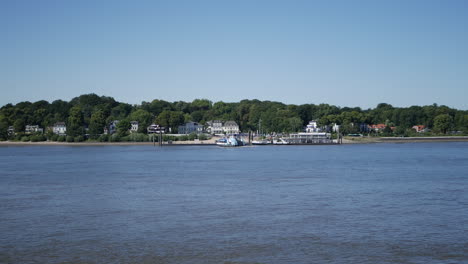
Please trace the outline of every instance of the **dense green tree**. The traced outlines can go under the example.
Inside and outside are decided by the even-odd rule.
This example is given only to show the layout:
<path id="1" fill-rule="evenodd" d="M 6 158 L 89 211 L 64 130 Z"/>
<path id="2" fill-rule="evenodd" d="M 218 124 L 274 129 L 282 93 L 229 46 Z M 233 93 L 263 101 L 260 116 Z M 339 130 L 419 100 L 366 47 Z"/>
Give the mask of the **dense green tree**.
<path id="1" fill-rule="evenodd" d="M 106 118 L 104 112 L 101 110 L 97 110 L 97 111 L 93 113 L 90 120 L 89 129 L 89 133 L 91 138 L 93 139 L 97 139 L 103 132 L 106 125 Z"/>
<path id="2" fill-rule="evenodd" d="M 70 109 L 67 125 L 67 135 L 72 137 L 79 136 L 84 134 L 84 119 L 82 110 L 80 106 L 75 106 Z"/>
<path id="3" fill-rule="evenodd" d="M 13 125 L 15 133 L 22 132 L 26 131 L 25 130 L 26 122 L 24 119 L 25 118 L 18 118 L 14 121 Z"/>
<path id="4" fill-rule="evenodd" d="M 4 115 L 0 114 L 0 140 L 6 140 L 8 137 L 8 129 L 9 125 L 7 119 Z"/>
<path id="5" fill-rule="evenodd" d="M 120 138 L 128 135 L 129 134 L 129 130 L 131 127 L 130 121 L 126 120 L 128 119 L 122 119 L 124 120 L 120 120 L 116 127 L 117 127 L 117 134 Z"/>
<path id="6" fill-rule="evenodd" d="M 452 125 L 453 119 L 450 115 L 446 114 L 440 114 L 434 118 L 434 128 L 435 130 L 444 134 L 446 134 L 448 130 Z"/>

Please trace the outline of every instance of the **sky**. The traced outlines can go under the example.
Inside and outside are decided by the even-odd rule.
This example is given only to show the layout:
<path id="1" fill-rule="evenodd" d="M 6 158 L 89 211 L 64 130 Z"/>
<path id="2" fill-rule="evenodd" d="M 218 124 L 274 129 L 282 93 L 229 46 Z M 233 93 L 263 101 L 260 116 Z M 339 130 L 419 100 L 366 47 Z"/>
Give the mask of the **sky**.
<path id="1" fill-rule="evenodd" d="M 29 101 L 62 99 L 67 101 L 82 94 L 91 93 L 113 97 L 119 101 L 135 104 L 156 99 L 171 101 L 191 101 L 197 98 L 204 98 L 213 101 L 237 102 L 243 99 L 253 99 L 277 101 L 289 104 L 326 103 L 335 105 L 368 108 L 383 102 L 401 107 L 436 103 L 468 111 L 468 1 L 462 0 L 394 0 L 390 1 L 372 0 L 339 1 L 259 0 L 214 1 L 198 0 L 137 1 L 98 0 L 63 1 L 59 0 L 2 0 L 0 4 L 0 105 Z"/>

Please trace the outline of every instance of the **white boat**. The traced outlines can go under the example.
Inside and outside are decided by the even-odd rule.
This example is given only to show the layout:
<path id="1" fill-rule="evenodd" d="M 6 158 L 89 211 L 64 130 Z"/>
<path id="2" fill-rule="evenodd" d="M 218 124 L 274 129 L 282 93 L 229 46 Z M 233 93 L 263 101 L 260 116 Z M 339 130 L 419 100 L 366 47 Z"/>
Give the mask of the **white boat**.
<path id="1" fill-rule="evenodd" d="M 288 142 L 282 138 L 280 138 L 278 139 L 273 140 L 273 143 L 271 144 L 278 145 L 287 145 L 290 143 Z"/>
<path id="2" fill-rule="evenodd" d="M 216 141 L 216 145 L 226 147 L 233 147 L 244 146 L 244 144 L 243 140 L 234 136 L 230 136 L 230 137 L 219 139 L 221 140 Z"/>
<path id="3" fill-rule="evenodd" d="M 265 139 L 263 140 L 254 140 L 252 141 L 252 145 L 266 145 L 271 144 L 271 142 Z"/>

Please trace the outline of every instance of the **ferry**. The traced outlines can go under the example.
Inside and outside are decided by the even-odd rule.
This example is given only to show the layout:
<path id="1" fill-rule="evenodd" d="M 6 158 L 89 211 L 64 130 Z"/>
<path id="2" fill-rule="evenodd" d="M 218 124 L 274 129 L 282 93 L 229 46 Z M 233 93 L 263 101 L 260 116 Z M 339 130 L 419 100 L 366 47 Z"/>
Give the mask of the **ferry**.
<path id="1" fill-rule="evenodd" d="M 224 147 L 234 147 L 243 146 L 245 145 L 242 139 L 234 136 L 230 136 L 218 140 L 216 141 L 216 145 Z"/>

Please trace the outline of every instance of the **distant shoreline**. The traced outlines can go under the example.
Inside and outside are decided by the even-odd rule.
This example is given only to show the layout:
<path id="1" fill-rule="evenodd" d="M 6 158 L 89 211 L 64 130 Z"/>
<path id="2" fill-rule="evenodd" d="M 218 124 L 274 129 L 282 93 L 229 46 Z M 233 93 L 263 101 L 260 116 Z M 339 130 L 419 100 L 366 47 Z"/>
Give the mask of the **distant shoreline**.
<path id="1" fill-rule="evenodd" d="M 343 145 L 354 144 L 388 143 L 396 143 L 441 142 L 468 142 L 468 136 L 449 136 L 445 137 L 369 137 L 365 137 L 347 138 L 343 139 Z M 153 146 L 154 142 L 58 142 L 50 141 L 32 142 L 10 141 L 0 141 L 0 146 Z M 176 141 L 169 144 L 164 142 L 163 146 L 214 146 L 216 145 L 214 140 L 206 140 L 202 141 Z M 159 146 L 156 141 L 156 146 Z M 308 144 L 302 144 L 303 146 Z"/>

